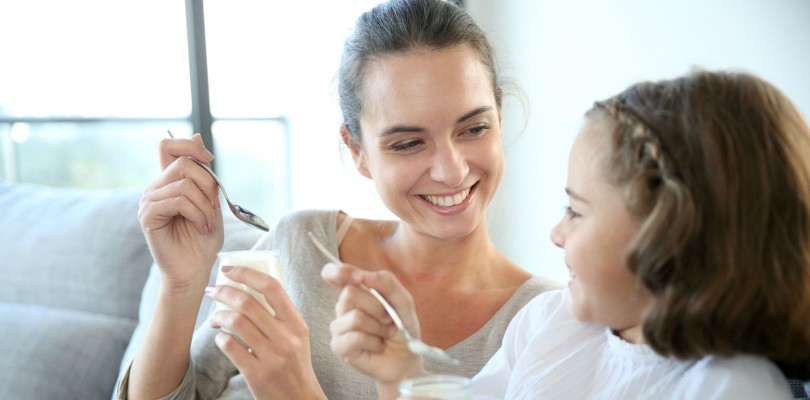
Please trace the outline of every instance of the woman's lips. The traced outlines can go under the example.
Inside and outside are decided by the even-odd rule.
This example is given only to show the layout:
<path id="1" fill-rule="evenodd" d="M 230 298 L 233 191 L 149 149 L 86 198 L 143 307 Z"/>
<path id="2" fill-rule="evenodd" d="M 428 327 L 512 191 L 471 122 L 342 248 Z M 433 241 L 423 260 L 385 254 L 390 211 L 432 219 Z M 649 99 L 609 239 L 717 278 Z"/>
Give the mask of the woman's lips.
<path id="1" fill-rule="evenodd" d="M 462 212 L 468 208 L 471 203 L 478 182 L 477 183 L 468 188 L 452 194 L 444 195 L 418 195 L 428 206 L 436 212 L 445 215 L 452 215 Z"/>

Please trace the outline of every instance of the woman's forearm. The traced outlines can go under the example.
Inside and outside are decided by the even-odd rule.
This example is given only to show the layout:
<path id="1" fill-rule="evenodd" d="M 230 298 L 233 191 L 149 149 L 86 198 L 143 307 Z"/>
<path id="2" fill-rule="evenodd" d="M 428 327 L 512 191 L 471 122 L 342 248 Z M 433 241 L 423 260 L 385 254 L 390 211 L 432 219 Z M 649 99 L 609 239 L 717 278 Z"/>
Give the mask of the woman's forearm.
<path id="1" fill-rule="evenodd" d="M 189 367 L 190 347 L 197 316 L 202 299 L 204 286 L 181 289 L 170 289 L 161 284 L 158 296 L 156 309 L 141 346 L 133 361 L 130 373 L 127 398 L 132 400 L 145 399 L 153 400 L 164 396 L 175 390 L 181 383 Z"/>

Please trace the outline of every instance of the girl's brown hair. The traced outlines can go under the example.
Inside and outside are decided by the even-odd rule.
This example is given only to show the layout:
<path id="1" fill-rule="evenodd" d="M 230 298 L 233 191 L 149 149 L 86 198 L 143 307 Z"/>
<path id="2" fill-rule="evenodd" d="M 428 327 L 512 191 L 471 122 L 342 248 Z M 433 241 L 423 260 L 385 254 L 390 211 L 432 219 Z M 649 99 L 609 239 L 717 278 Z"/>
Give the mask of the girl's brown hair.
<path id="1" fill-rule="evenodd" d="M 643 329 L 646 341 L 660 354 L 685 359 L 708 355 L 759 354 L 774 360 L 789 377 L 810 379 L 810 129 L 794 105 L 775 86 L 747 73 L 696 71 L 679 79 L 634 85 L 615 97 L 596 104 L 586 117 L 612 124 L 611 152 L 607 159 L 607 177 L 625 189 L 626 205 L 642 226 L 628 251 L 628 267 L 657 298 L 645 318 Z"/>

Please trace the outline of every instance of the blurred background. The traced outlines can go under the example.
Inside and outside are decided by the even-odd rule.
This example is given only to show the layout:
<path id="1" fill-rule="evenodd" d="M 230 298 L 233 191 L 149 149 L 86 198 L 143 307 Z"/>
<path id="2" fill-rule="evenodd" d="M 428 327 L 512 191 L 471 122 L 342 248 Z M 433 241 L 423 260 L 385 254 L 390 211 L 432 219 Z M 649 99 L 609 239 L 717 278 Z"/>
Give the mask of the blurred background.
<path id="1" fill-rule="evenodd" d="M 343 42 L 357 16 L 380 0 L 319 0 L 305 1 L 248 0 L 122 1 L 98 0 L 0 0 L 0 178 L 5 183 L 25 182 L 86 188 L 143 187 L 158 175 L 157 144 L 169 128 L 178 137 L 200 132 L 216 156 L 214 166 L 234 200 L 271 221 L 289 210 L 307 208 L 340 208 L 358 217 L 391 218 L 370 182 L 358 175 L 339 141 L 340 114 L 334 80 Z M 549 231 L 562 215 L 568 151 L 585 112 L 595 100 L 613 95 L 636 81 L 672 78 L 696 67 L 750 71 L 774 83 L 793 99 L 806 118 L 810 112 L 810 0 L 653 0 L 571 0 L 465 0 L 461 2 L 489 34 L 499 53 L 503 72 L 525 93 L 525 105 L 515 97 L 508 98 L 504 109 L 507 170 L 502 187 L 489 212 L 490 228 L 499 248 L 527 270 L 563 281 L 568 280 L 561 253 L 548 240 Z"/>

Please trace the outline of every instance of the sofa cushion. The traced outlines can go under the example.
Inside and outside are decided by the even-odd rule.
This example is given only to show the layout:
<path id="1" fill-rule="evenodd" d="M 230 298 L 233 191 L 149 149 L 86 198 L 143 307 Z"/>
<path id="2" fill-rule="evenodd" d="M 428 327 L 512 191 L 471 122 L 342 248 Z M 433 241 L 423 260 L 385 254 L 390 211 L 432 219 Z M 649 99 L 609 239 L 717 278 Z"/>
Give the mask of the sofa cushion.
<path id="1" fill-rule="evenodd" d="M 0 274 L 4 281 L 0 288 L 0 302 L 32 304 L 98 313 L 136 320 L 141 292 L 152 260 L 137 220 L 139 189 L 87 190 L 49 187 L 30 184 L 0 185 L 0 260 Z"/>
<path id="2" fill-rule="evenodd" d="M 133 320 L 99 314 L 31 305 L 0 303 L 0 386 L 0 399 L 109 399 L 112 393 L 120 359 L 126 347 L 135 324 Z"/>

